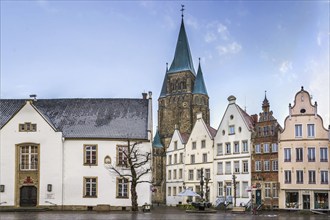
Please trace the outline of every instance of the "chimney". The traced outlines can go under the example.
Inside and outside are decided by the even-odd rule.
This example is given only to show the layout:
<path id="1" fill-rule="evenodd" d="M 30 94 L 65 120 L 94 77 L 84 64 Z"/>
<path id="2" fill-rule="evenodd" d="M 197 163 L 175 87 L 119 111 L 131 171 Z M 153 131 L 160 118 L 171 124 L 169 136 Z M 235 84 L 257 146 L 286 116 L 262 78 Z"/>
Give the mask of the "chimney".
<path id="1" fill-rule="evenodd" d="M 142 95 L 143 99 L 147 99 L 147 93 L 142 93 Z"/>
<path id="2" fill-rule="evenodd" d="M 30 97 L 32 101 L 37 101 L 37 95 L 35 94 L 31 94 Z"/>
<path id="3" fill-rule="evenodd" d="M 149 90 L 148 95 L 149 99 L 152 99 L 152 92 L 150 91 Z"/>

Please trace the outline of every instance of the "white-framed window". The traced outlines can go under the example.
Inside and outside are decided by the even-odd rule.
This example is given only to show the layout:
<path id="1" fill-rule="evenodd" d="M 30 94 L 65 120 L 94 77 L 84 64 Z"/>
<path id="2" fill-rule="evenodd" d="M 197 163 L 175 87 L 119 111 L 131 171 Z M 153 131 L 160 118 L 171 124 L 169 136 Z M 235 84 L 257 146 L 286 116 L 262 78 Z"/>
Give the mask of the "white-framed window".
<path id="1" fill-rule="evenodd" d="M 207 153 L 203 153 L 202 158 L 203 163 L 207 163 Z"/>
<path id="2" fill-rule="evenodd" d="M 228 160 L 225 164 L 225 174 L 231 174 L 232 173 L 231 168 L 231 162 L 229 161 Z"/>
<path id="3" fill-rule="evenodd" d="M 243 151 L 241 152 L 247 153 L 245 152 L 249 152 L 248 145 L 248 141 L 246 140 L 244 141 L 242 141 L 243 149 L 242 148 Z"/>
<path id="4" fill-rule="evenodd" d="M 36 132 L 37 130 L 37 124 L 32 123 L 28 122 L 26 122 L 22 124 L 19 124 L 19 132 Z"/>
<path id="5" fill-rule="evenodd" d="M 211 178 L 210 169 L 205 169 L 205 172 L 204 177 L 208 179 L 210 179 Z"/>
<path id="6" fill-rule="evenodd" d="M 197 180 L 200 180 L 201 178 L 201 169 L 197 169 L 196 173 L 197 171 L 196 175 L 197 173 Z"/>
<path id="7" fill-rule="evenodd" d="M 278 171 L 278 160 L 272 160 L 272 170 L 274 171 Z"/>
<path id="8" fill-rule="evenodd" d="M 255 171 L 261 171 L 261 161 L 255 161 Z"/>
<path id="9" fill-rule="evenodd" d="M 263 146 L 264 147 L 263 152 L 265 153 L 269 153 L 270 151 L 269 144 L 268 143 L 264 143 Z"/>
<path id="10" fill-rule="evenodd" d="M 308 147 L 308 162 L 315 162 L 315 156 L 316 158 L 315 153 L 315 147 Z"/>
<path id="11" fill-rule="evenodd" d="M 303 171 L 301 170 L 296 170 L 296 183 L 299 184 L 303 184 L 304 180 L 303 182 Z"/>
<path id="12" fill-rule="evenodd" d="M 225 144 L 226 146 L 226 154 L 231 154 L 231 144 L 229 142 Z"/>
<path id="13" fill-rule="evenodd" d="M 296 148 L 296 162 L 302 162 L 303 160 L 303 148 L 299 147 L 300 148 Z"/>
<path id="14" fill-rule="evenodd" d="M 182 179 L 183 173 L 183 169 L 181 167 L 179 170 L 179 179 Z M 181 192 L 181 191 L 180 190 L 180 192 Z"/>
<path id="15" fill-rule="evenodd" d="M 218 196 L 221 197 L 223 196 L 224 190 L 223 186 L 223 182 L 221 181 L 222 182 L 218 182 Z"/>
<path id="16" fill-rule="evenodd" d="M 234 171 L 235 173 L 239 173 L 240 171 L 240 166 L 239 161 L 234 161 Z"/>
<path id="17" fill-rule="evenodd" d="M 291 162 L 291 149 L 289 148 L 284 148 L 284 162 Z"/>
<path id="18" fill-rule="evenodd" d="M 240 149 L 239 142 L 234 142 L 234 153 L 237 153 L 235 154 L 240 153 Z"/>
<path id="19" fill-rule="evenodd" d="M 177 150 L 178 146 L 178 142 L 176 141 L 174 141 L 174 150 Z"/>
<path id="20" fill-rule="evenodd" d="M 120 166 L 127 167 L 128 163 L 128 146 L 117 146 L 117 166 Z"/>
<path id="21" fill-rule="evenodd" d="M 172 174 L 171 176 L 172 172 L 171 170 L 170 170 L 168 170 L 168 180 L 172 180 L 171 179 Z"/>
<path id="22" fill-rule="evenodd" d="M 285 178 L 284 179 L 286 184 L 290 184 L 291 182 L 291 171 L 289 170 L 285 170 L 284 172 Z"/>
<path id="23" fill-rule="evenodd" d="M 297 138 L 301 138 L 302 136 L 302 124 L 296 124 L 295 127 L 295 137 Z"/>
<path id="24" fill-rule="evenodd" d="M 193 180 L 194 178 L 194 172 L 193 171 L 195 170 L 189 170 L 188 173 L 188 178 L 189 180 Z"/>
<path id="25" fill-rule="evenodd" d="M 314 124 L 307 124 L 307 137 L 312 138 L 310 137 L 315 137 L 315 133 Z"/>
<path id="26" fill-rule="evenodd" d="M 174 164 L 177 164 L 177 154 L 174 154 Z"/>
<path id="27" fill-rule="evenodd" d="M 84 197 L 97 197 L 97 177 L 84 177 Z"/>
<path id="28" fill-rule="evenodd" d="M 239 199 L 240 195 L 240 182 L 238 181 L 236 181 L 236 197 L 238 197 Z"/>
<path id="29" fill-rule="evenodd" d="M 173 171 L 173 179 L 177 179 L 177 170 L 175 168 Z"/>
<path id="30" fill-rule="evenodd" d="M 278 152 L 278 144 L 276 143 L 272 143 L 272 152 Z"/>
<path id="31" fill-rule="evenodd" d="M 172 163 L 172 155 L 168 155 L 168 164 L 171 165 Z"/>
<path id="32" fill-rule="evenodd" d="M 117 178 L 117 197 L 120 198 L 128 198 L 129 196 L 128 190 L 129 184 L 129 182 L 127 178 Z"/>
<path id="33" fill-rule="evenodd" d="M 180 153 L 180 160 L 179 158 L 181 164 L 182 162 L 183 164 L 183 153 Z"/>
<path id="34" fill-rule="evenodd" d="M 243 163 L 243 173 L 248 173 L 249 172 L 248 161 L 246 160 L 241 162 Z"/>
<path id="35" fill-rule="evenodd" d="M 173 190 L 173 196 L 176 196 L 177 192 L 177 189 L 174 185 Z"/>
<path id="36" fill-rule="evenodd" d="M 316 182 L 316 175 L 315 170 L 310 170 L 308 171 L 309 177 L 309 184 L 315 184 Z"/>
<path id="37" fill-rule="evenodd" d="M 217 165 L 217 174 L 222 175 L 223 173 L 223 162 L 218 162 Z"/>
<path id="38" fill-rule="evenodd" d="M 192 148 L 193 150 L 196 149 L 196 142 L 194 142 L 196 141 L 192 142 Z"/>
<path id="39" fill-rule="evenodd" d="M 321 147 L 320 150 L 320 162 L 328 162 L 328 148 Z"/>
<path id="40" fill-rule="evenodd" d="M 20 170 L 24 171 L 37 170 L 38 168 L 38 146 L 36 145 L 24 145 L 20 146 Z"/>
<path id="41" fill-rule="evenodd" d="M 278 184 L 276 183 L 272 183 L 272 194 L 273 198 L 278 198 Z"/>
<path id="42" fill-rule="evenodd" d="M 231 182 L 227 182 L 225 183 L 226 187 L 226 196 L 232 196 L 232 183 Z"/>
<path id="43" fill-rule="evenodd" d="M 261 152 L 261 148 L 260 144 L 256 144 L 255 147 L 255 153 L 260 154 Z"/>
<path id="44" fill-rule="evenodd" d="M 248 198 L 249 197 L 247 189 L 248 187 L 248 182 L 247 181 L 243 181 L 242 184 L 242 191 L 243 189 L 242 193 L 242 197 L 244 198 Z"/>
<path id="45" fill-rule="evenodd" d="M 191 155 L 190 156 L 190 163 L 193 164 L 195 163 L 195 155 L 193 154 Z"/>
<path id="46" fill-rule="evenodd" d="M 269 160 L 265 160 L 264 163 L 264 171 L 270 171 L 270 161 Z"/>
<path id="47" fill-rule="evenodd" d="M 168 187 L 168 196 L 171 196 L 171 187 Z"/>
<path id="48" fill-rule="evenodd" d="M 97 145 L 84 145 L 84 165 L 97 165 Z"/>
<path id="49" fill-rule="evenodd" d="M 217 155 L 223 155 L 223 147 L 222 143 L 218 143 L 217 146 Z"/>
<path id="50" fill-rule="evenodd" d="M 321 184 L 328 184 L 329 183 L 328 178 L 329 180 L 328 176 L 329 178 L 328 173 L 328 171 L 321 171 Z"/>
<path id="51" fill-rule="evenodd" d="M 271 183 L 265 183 L 265 198 L 270 198 L 271 196 Z"/>
<path id="52" fill-rule="evenodd" d="M 264 126 L 266 127 L 263 127 L 263 130 L 264 136 L 268 136 L 268 126 Z"/>
<path id="53" fill-rule="evenodd" d="M 230 125 L 229 128 L 229 135 L 231 135 L 235 134 L 235 126 L 234 125 Z"/>
<path id="54" fill-rule="evenodd" d="M 205 148 L 206 146 L 206 141 L 205 140 L 201 140 L 201 148 Z"/>

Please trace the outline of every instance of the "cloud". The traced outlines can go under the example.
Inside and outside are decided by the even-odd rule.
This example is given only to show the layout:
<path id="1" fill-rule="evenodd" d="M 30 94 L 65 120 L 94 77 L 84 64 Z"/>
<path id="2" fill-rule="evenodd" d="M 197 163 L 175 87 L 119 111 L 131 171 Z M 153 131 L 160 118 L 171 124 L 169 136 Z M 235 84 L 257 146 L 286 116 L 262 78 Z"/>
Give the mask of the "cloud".
<path id="1" fill-rule="evenodd" d="M 317 35 L 316 39 L 317 43 L 318 46 L 322 46 L 322 42 L 324 38 L 324 34 L 321 32 L 320 31 Z"/>
<path id="2" fill-rule="evenodd" d="M 211 32 L 207 32 L 204 38 L 206 43 L 209 43 L 217 40 L 217 37 L 215 33 Z"/>
<path id="3" fill-rule="evenodd" d="M 279 70 L 282 74 L 286 74 L 288 71 L 292 70 L 292 62 L 290 61 L 283 61 L 280 65 Z"/>
<path id="4" fill-rule="evenodd" d="M 223 25 L 224 24 L 219 23 L 217 27 L 217 31 L 223 40 L 228 40 L 230 34 L 229 33 L 227 26 Z"/>
<path id="5" fill-rule="evenodd" d="M 58 10 L 50 6 L 50 1 L 48 0 L 37 0 L 36 3 L 39 7 L 48 12 L 54 13 L 58 12 Z"/>
<path id="6" fill-rule="evenodd" d="M 216 46 L 218 47 L 216 48 L 220 56 L 226 55 L 229 54 L 236 54 L 240 52 L 242 48 L 242 46 L 236 42 L 233 42 L 231 43 L 223 46 L 223 45 Z"/>
<path id="7" fill-rule="evenodd" d="M 199 26 L 197 20 L 191 16 L 189 16 L 189 17 L 185 19 L 185 23 L 189 26 L 195 28 L 193 29 L 198 29 Z"/>

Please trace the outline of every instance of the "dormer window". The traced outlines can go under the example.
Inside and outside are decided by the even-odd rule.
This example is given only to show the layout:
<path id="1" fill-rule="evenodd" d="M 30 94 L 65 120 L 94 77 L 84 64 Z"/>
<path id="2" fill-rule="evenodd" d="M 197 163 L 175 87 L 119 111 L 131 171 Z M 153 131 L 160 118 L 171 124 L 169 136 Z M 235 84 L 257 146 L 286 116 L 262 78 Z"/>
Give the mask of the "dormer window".
<path id="1" fill-rule="evenodd" d="M 37 125 L 35 124 L 33 124 L 29 122 L 25 122 L 24 124 L 19 124 L 19 132 L 36 132 L 37 130 Z"/>

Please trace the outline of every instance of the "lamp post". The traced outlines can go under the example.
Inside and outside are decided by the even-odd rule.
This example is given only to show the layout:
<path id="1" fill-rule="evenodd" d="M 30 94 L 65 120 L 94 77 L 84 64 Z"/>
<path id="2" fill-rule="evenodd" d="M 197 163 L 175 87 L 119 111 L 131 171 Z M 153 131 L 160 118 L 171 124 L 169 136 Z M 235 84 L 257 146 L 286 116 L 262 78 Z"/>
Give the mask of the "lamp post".
<path id="1" fill-rule="evenodd" d="M 203 194 L 204 196 L 203 191 L 203 187 L 204 183 L 203 176 L 203 168 L 201 168 L 201 175 L 200 180 L 201 178 L 200 182 L 201 190 L 201 198 L 203 201 Z"/>
<path id="2" fill-rule="evenodd" d="M 207 203 L 209 200 L 209 189 L 208 184 L 211 179 L 206 177 L 205 180 L 205 191 L 206 189 L 205 195 L 205 199 Z"/>
<path id="3" fill-rule="evenodd" d="M 226 212 L 227 202 L 226 203 L 227 199 L 227 186 L 225 182 L 224 187 L 224 197 L 225 199 L 224 204 L 225 208 L 224 206 Z"/>
<path id="4" fill-rule="evenodd" d="M 234 175 L 232 175 L 233 182 L 233 186 L 234 192 L 233 191 L 234 195 L 234 207 L 236 207 L 236 176 Z"/>

